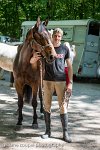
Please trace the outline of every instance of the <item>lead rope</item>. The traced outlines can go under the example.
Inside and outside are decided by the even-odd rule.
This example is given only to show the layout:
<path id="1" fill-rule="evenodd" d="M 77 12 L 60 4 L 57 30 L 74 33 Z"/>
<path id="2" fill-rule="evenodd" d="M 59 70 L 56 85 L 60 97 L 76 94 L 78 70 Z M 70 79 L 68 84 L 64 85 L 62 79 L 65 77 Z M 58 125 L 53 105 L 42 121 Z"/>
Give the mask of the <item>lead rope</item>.
<path id="1" fill-rule="evenodd" d="M 39 60 L 40 64 L 40 86 L 42 93 L 42 97 L 43 95 L 43 90 L 42 92 L 43 84 L 43 78 L 42 65 L 42 60 L 41 59 Z"/>

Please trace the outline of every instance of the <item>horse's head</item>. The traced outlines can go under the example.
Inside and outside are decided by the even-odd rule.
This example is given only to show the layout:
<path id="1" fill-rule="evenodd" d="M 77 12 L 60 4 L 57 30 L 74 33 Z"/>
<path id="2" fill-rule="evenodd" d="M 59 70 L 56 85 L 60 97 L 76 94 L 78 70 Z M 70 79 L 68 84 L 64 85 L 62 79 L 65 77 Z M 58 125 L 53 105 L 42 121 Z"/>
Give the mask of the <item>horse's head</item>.
<path id="1" fill-rule="evenodd" d="M 47 24 L 48 24 L 48 20 L 46 19 L 43 23 L 41 22 L 39 16 L 37 20 L 37 21 L 34 27 L 31 28 L 28 32 L 26 36 L 26 40 L 27 38 L 29 42 L 30 41 L 32 49 L 40 53 L 40 55 L 44 57 L 48 62 L 52 62 L 55 58 L 56 57 L 56 53 L 50 38 L 49 33 L 46 28 Z"/>

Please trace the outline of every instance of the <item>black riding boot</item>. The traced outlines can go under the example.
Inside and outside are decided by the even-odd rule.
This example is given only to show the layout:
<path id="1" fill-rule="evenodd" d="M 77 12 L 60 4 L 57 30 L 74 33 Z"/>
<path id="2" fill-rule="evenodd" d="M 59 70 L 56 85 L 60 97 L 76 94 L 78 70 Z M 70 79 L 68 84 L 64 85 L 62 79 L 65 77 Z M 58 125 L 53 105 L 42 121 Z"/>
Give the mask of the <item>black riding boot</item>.
<path id="1" fill-rule="evenodd" d="M 41 136 L 43 139 L 46 139 L 50 137 L 51 135 L 51 131 L 50 124 L 51 122 L 50 117 L 50 113 L 44 111 L 44 116 L 46 128 L 46 130 L 45 134 Z"/>
<path id="2" fill-rule="evenodd" d="M 60 114 L 62 124 L 63 132 L 63 140 L 69 143 L 73 142 L 71 140 L 71 139 L 68 134 L 68 114 Z"/>

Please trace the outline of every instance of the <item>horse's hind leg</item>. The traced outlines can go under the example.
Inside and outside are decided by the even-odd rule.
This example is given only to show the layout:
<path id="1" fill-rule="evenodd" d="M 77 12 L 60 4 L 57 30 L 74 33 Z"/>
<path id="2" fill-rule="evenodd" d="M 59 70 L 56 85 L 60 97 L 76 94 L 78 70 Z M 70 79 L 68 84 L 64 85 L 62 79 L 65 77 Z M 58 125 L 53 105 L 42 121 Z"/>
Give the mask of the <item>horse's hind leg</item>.
<path id="1" fill-rule="evenodd" d="M 22 97 L 19 93 L 18 95 L 18 120 L 17 125 L 22 125 L 23 115 L 22 114 L 23 102 L 23 95 Z"/>

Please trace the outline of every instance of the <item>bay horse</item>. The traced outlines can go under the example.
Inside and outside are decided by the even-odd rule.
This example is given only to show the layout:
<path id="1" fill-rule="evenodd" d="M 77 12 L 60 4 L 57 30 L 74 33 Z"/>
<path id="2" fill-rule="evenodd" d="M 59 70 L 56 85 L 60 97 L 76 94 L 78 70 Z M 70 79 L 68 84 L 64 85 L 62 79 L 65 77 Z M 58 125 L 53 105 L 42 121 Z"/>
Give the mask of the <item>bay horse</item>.
<path id="1" fill-rule="evenodd" d="M 40 82 L 40 62 L 41 64 L 40 60 L 39 60 L 33 64 L 30 64 L 30 60 L 34 55 L 37 52 L 39 52 L 41 56 L 47 61 L 50 63 L 55 59 L 56 53 L 53 46 L 48 32 L 46 28 L 47 23 L 48 25 L 48 21 L 47 19 L 43 22 L 41 22 L 39 16 L 37 20 L 37 21 L 34 27 L 33 27 L 29 30 L 27 34 L 24 42 L 18 48 L 18 52 L 15 58 L 13 65 L 13 71 L 15 86 L 18 96 L 18 120 L 17 125 L 22 125 L 23 115 L 22 113 L 23 103 L 24 89 L 25 85 L 29 85 L 32 89 L 32 100 L 33 114 L 33 118 L 32 127 L 34 128 L 38 128 L 37 118 L 37 114 L 36 110 L 37 106 L 37 95 L 38 89 Z M 44 60 L 42 58 L 40 59 Z"/>
<path id="2" fill-rule="evenodd" d="M 13 70 L 13 64 L 15 57 L 17 53 L 18 47 L 18 45 L 12 45 L 5 43 L 0 43 L 0 68 L 2 68 L 2 69 L 7 71 L 10 72 L 10 87 L 13 87 L 14 83 Z M 30 103 L 32 96 L 32 90 L 30 86 L 29 85 L 25 85 L 24 92 L 24 100 L 26 103 Z M 40 115 L 41 113 L 40 117 L 42 120 L 43 116 L 43 101 L 41 87 L 39 86 L 38 94 L 40 101 Z M 17 113 L 18 112 L 14 113 L 17 114 Z"/>

